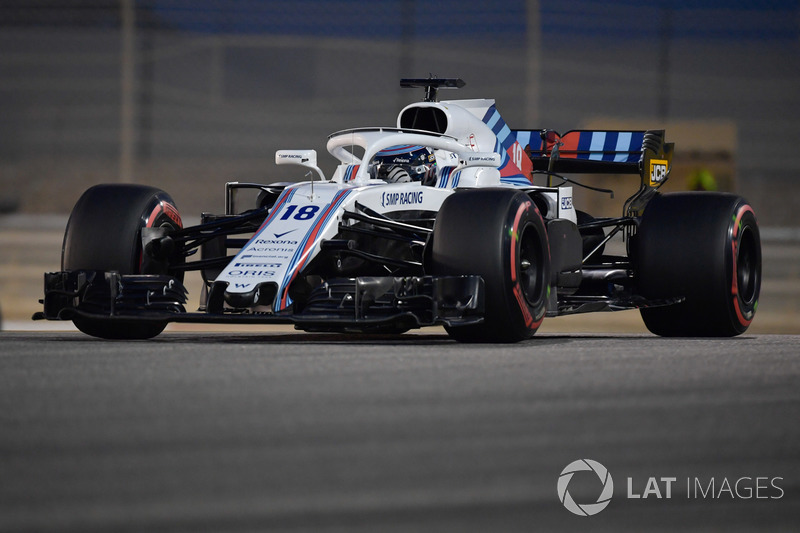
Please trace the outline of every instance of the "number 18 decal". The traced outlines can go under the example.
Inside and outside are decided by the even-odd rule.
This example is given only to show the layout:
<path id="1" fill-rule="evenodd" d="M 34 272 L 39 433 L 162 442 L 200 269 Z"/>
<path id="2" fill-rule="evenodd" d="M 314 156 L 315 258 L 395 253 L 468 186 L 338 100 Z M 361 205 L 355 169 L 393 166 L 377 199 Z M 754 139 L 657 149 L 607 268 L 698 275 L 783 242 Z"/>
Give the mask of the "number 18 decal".
<path id="1" fill-rule="evenodd" d="M 316 205 L 307 205 L 303 206 L 298 209 L 298 205 L 289 205 L 286 211 L 280 219 L 281 220 L 287 220 L 290 218 L 297 220 L 309 220 L 319 211 L 320 207 Z"/>

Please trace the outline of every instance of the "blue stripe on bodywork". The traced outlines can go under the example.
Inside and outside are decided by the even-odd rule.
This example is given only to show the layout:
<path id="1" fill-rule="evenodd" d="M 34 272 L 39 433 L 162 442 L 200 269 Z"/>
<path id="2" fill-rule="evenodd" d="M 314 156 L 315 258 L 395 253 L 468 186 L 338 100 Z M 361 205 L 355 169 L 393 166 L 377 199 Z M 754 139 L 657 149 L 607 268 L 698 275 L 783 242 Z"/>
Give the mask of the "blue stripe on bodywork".
<path id="1" fill-rule="evenodd" d="M 276 310 L 282 310 L 281 303 L 281 297 L 289 282 L 293 279 L 297 265 L 306 253 L 306 248 L 310 238 L 317 228 L 321 230 L 336 213 L 339 207 L 347 196 L 354 190 L 352 189 L 345 189 L 337 193 L 333 200 L 322 208 L 321 213 L 321 218 L 316 221 L 310 228 L 303 238 L 291 259 L 284 276 L 278 291 Z M 308 248 L 307 253 L 310 254 L 316 244 L 315 242 Z M 287 295 L 286 300 L 287 306 L 291 304 L 292 300 Z"/>
<path id="2" fill-rule="evenodd" d="M 603 146 L 603 150 L 602 161 L 614 161 L 614 153 L 613 153 L 616 149 L 618 136 L 618 132 L 614 131 L 606 133 L 605 141 Z"/>
<path id="3" fill-rule="evenodd" d="M 590 152 L 588 159 L 593 160 L 602 160 L 603 156 L 603 151 L 605 143 L 606 136 L 606 132 L 593 132 L 589 135 L 591 139 L 589 148 Z"/>
<path id="4" fill-rule="evenodd" d="M 531 181 L 521 174 L 516 175 L 512 176 L 501 177 L 500 181 L 503 183 L 509 184 L 517 186 L 531 187 Z"/>
<path id="5" fill-rule="evenodd" d="M 442 167 L 442 172 L 438 187 L 441 188 L 446 188 L 448 184 L 450 176 L 452 172 L 454 167 L 450 166 Z"/>
<path id="6" fill-rule="evenodd" d="M 528 131 L 517 131 L 515 136 L 517 141 L 523 149 L 530 145 L 531 136 L 532 132 Z"/>
<path id="7" fill-rule="evenodd" d="M 633 136 L 631 132 L 620 132 L 617 141 L 615 149 L 617 152 L 613 160 L 616 162 L 626 162 L 628 158 L 631 147 L 631 140 L 632 136 Z"/>
<path id="8" fill-rule="evenodd" d="M 583 155 L 590 150 L 593 136 L 592 133 L 584 133 L 582 132 L 579 137 L 578 150 L 579 153 L 577 157 L 580 159 L 587 159 L 589 154 Z"/>
<path id="9" fill-rule="evenodd" d="M 500 113 L 497 110 L 495 106 L 491 106 L 485 115 L 483 120 L 489 128 L 494 130 L 495 126 L 501 117 Z"/>

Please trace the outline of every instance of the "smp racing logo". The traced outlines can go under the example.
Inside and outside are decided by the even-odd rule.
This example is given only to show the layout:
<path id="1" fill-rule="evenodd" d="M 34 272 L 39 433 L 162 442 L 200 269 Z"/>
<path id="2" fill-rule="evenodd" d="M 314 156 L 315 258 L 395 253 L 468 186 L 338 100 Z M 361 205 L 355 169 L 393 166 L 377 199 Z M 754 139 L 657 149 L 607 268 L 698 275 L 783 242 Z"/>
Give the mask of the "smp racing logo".
<path id="1" fill-rule="evenodd" d="M 396 192 L 384 192 L 381 196 L 381 203 L 382 207 L 402 205 L 412 205 L 421 204 L 423 201 L 423 191 L 413 191 L 404 193 Z"/>

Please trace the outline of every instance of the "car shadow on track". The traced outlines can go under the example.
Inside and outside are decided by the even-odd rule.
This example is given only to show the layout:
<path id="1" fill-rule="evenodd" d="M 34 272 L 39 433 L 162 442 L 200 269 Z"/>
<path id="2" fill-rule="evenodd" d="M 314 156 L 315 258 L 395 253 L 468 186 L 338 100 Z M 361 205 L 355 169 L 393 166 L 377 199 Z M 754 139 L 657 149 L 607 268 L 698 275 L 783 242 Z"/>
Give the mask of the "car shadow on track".
<path id="1" fill-rule="evenodd" d="M 176 344 L 187 345 L 191 344 L 236 345 L 277 345 L 343 345 L 366 346 L 424 346 L 461 347 L 465 349 L 472 347 L 504 346 L 509 347 L 531 347 L 567 343 L 590 337 L 542 335 L 514 344 L 468 343 L 460 343 L 452 339 L 446 334 L 366 334 L 287 332 L 266 333 L 248 332 L 165 332 L 154 338 L 146 340 L 113 340 L 96 338 L 76 332 L 47 332 L 22 335 L 20 341 L 24 338 L 45 342 L 68 343 L 117 344 L 162 345 Z"/>
<path id="2" fill-rule="evenodd" d="M 567 336 L 539 336 L 516 344 L 501 344 L 481 343 L 469 344 L 459 343 L 445 334 L 358 334 L 297 332 L 268 334 L 248 333 L 243 334 L 231 333 L 203 334 L 168 333 L 155 338 L 152 342 L 168 343 L 237 344 L 241 345 L 260 344 L 278 344 L 295 345 L 299 344 L 340 345 L 407 346 L 460 346 L 465 348 L 474 347 L 499 346 L 517 347 L 559 344 L 571 342 L 579 338 Z"/>
<path id="3" fill-rule="evenodd" d="M 492 347 L 526 348 L 600 340 L 620 340 L 629 339 L 633 342 L 639 342 L 643 339 L 659 340 L 660 338 L 649 334 L 629 333 L 547 333 L 536 335 L 531 339 L 517 343 L 509 344 L 475 343 L 460 343 L 452 339 L 445 333 L 422 334 L 418 333 L 402 334 L 368 334 L 289 332 L 209 332 L 194 331 L 190 332 L 165 332 L 152 339 L 146 340 L 110 340 L 95 338 L 77 332 L 73 333 L 53 332 L 33 334 L 39 341 L 76 343 L 81 342 L 112 344 L 129 343 L 162 345 L 175 344 L 254 345 L 260 344 L 269 345 L 344 345 L 367 346 L 424 346 L 459 347 L 464 349 Z"/>

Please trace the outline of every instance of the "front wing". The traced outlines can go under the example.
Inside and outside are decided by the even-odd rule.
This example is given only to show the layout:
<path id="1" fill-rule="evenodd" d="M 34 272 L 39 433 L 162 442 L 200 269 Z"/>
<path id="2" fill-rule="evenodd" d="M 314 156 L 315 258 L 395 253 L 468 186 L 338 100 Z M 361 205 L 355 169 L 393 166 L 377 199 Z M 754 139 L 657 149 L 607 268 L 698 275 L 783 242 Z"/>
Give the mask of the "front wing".
<path id="1" fill-rule="evenodd" d="M 35 315 L 33 319 L 66 320 L 82 317 L 100 321 L 132 321 L 255 324 L 293 324 L 299 329 L 313 331 L 399 331 L 433 325 L 456 326 L 481 323 L 484 315 L 484 282 L 480 276 L 363 277 L 331 279 L 314 288 L 302 307 L 273 313 L 266 309 L 262 312 L 246 309 L 225 308 L 222 312 L 210 313 L 203 309 L 189 313 L 185 310 L 187 290 L 177 278 L 164 275 L 121 275 L 116 272 L 88 271 L 63 271 L 45 274 L 44 311 Z"/>

